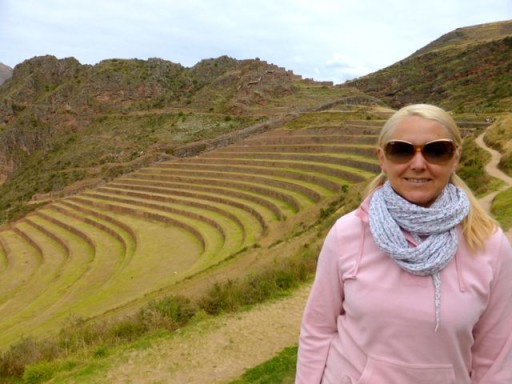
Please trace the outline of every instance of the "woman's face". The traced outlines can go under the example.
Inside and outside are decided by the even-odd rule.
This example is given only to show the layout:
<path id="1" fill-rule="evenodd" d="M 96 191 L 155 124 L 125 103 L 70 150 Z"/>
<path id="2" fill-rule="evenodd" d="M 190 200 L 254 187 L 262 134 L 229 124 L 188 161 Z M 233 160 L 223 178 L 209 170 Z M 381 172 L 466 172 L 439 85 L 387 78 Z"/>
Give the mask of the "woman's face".
<path id="1" fill-rule="evenodd" d="M 461 151 L 457 150 L 453 158 L 442 164 L 429 163 L 419 150 L 409 161 L 402 163 L 393 162 L 385 156 L 384 149 L 378 147 L 378 157 L 382 171 L 387 174 L 388 179 L 394 191 L 410 202 L 425 207 L 430 206 L 440 194 L 449 181 L 451 175 L 457 167 Z M 439 139 L 450 139 L 448 132 L 441 124 L 436 121 L 427 119 L 417 116 L 411 116 L 400 121 L 387 139 L 384 145 L 391 140 L 401 140 L 409 142 L 417 146 Z"/>

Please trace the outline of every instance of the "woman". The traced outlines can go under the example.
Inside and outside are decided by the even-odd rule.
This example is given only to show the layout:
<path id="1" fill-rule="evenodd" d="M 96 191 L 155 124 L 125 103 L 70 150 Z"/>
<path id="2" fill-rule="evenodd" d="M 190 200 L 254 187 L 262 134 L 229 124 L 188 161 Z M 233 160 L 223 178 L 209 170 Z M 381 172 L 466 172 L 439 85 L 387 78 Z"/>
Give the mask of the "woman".
<path id="1" fill-rule="evenodd" d="M 461 136 L 455 122 L 446 111 L 431 105 L 420 104 L 405 107 L 395 113 L 384 125 L 378 141 L 378 157 L 382 172 L 369 186 L 369 194 L 358 209 L 340 218 L 329 232 L 319 257 L 316 276 L 304 314 L 300 337 L 296 379 L 296 384 L 366 384 L 448 384 L 507 384 L 512 383 L 512 249 L 503 232 L 480 206 L 465 184 L 455 173 L 461 154 Z"/>

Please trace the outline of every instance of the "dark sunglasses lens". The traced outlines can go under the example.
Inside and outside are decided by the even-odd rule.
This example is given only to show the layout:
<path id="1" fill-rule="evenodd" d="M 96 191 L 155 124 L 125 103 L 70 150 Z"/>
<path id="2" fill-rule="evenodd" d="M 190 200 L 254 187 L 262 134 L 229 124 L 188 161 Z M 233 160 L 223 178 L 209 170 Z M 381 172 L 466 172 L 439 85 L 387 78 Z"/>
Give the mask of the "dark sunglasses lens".
<path id="1" fill-rule="evenodd" d="M 426 160 L 433 163 L 440 162 L 446 162 L 452 159 L 455 152 L 455 148 L 454 144 L 450 141 L 438 141 L 427 144 L 424 148 L 422 152 Z"/>
<path id="2" fill-rule="evenodd" d="M 409 161 L 413 157 L 415 153 L 415 149 L 413 145 L 409 143 L 397 141 L 392 141 L 386 144 L 385 151 L 386 157 L 391 161 L 399 163 Z"/>

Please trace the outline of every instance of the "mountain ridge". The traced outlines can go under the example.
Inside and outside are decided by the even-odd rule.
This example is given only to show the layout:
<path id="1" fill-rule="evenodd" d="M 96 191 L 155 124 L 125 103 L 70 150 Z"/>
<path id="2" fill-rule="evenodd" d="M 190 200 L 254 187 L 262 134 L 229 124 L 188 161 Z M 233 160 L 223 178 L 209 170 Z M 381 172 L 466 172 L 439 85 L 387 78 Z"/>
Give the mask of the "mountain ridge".
<path id="1" fill-rule="evenodd" d="M 457 29 L 442 36 L 401 61 L 373 73 L 345 83 L 373 96 L 381 99 L 393 108 L 398 108 L 406 104 L 422 102 L 437 104 L 446 109 L 456 112 L 506 112 L 512 108 L 512 21 L 491 23 Z"/>
<path id="2" fill-rule="evenodd" d="M 444 35 L 397 63 L 374 73 L 339 85 L 305 79 L 286 69 L 259 59 L 239 60 L 226 56 L 202 60 L 190 68 L 159 58 L 144 60 L 107 59 L 95 65 L 80 64 L 75 58 L 58 59 L 51 55 L 35 57 L 17 65 L 8 81 L 0 85 L 0 179 L 5 183 L 1 188 L 0 211 L 23 212 L 29 208 L 24 204 L 35 195 L 61 191 L 70 185 L 95 180 L 106 180 L 158 159 L 176 155 L 180 146 L 191 144 L 195 151 L 210 147 L 192 144 L 257 124 L 317 108 L 326 108 L 343 100 L 370 100 L 396 108 L 411 102 L 430 102 L 459 113 L 498 113 L 512 109 L 512 81 L 510 68 L 512 64 L 512 20 L 461 28 Z"/>
<path id="3" fill-rule="evenodd" d="M 418 50 L 409 57 L 418 56 L 425 53 L 440 49 L 443 49 L 459 45 L 465 45 L 469 43 L 479 43 L 494 40 L 498 40 L 507 36 L 512 35 L 512 21 L 508 20 L 481 24 L 465 27 L 461 27 L 445 34 Z"/>

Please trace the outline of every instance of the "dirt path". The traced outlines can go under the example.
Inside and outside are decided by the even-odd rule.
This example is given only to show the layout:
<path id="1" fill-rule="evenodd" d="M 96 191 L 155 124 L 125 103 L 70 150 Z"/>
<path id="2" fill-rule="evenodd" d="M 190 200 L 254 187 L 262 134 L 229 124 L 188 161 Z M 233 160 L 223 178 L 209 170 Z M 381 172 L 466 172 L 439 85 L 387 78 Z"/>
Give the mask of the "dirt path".
<path id="1" fill-rule="evenodd" d="M 241 376 L 245 370 L 268 360 L 285 348 L 297 343 L 301 318 L 310 286 L 305 286 L 293 292 L 290 297 L 270 303 L 263 304 L 247 312 L 222 316 L 195 324 L 175 334 L 171 338 L 152 344 L 150 349 L 132 350 L 116 357 L 105 379 L 88 382 L 99 383 L 109 382 L 122 384 L 137 383 L 216 384 L 226 383 Z"/>
<path id="2" fill-rule="evenodd" d="M 159 341 L 148 349 L 132 350 L 117 356 L 105 378 L 93 382 L 133 383 L 204 384 L 222 384 L 241 376 L 245 370 L 268 360 L 284 348 L 296 344 L 298 339 L 301 317 L 310 287 L 304 286 L 289 297 L 275 302 L 263 304 L 247 312 L 223 316 L 195 324 L 175 334 L 169 339 Z M 492 154 L 492 160 L 485 168 L 490 175 L 504 180 L 508 186 L 512 186 L 512 179 L 496 168 L 501 155 L 484 144 L 482 135 L 477 138 L 477 144 Z M 488 210 L 496 192 L 486 196 L 481 201 Z"/>
<path id="3" fill-rule="evenodd" d="M 491 207 L 492 201 L 498 193 L 512 186 L 512 178 L 510 177 L 500 170 L 497 167 L 501 158 L 501 154 L 497 151 L 489 147 L 485 144 L 484 139 L 485 131 L 479 135 L 475 141 L 479 146 L 491 154 L 491 160 L 485 167 L 486 172 L 493 177 L 500 179 L 504 181 L 505 185 L 502 189 L 491 193 L 480 199 L 480 201 L 486 210 L 489 212 Z M 512 241 L 512 227 L 507 233 L 508 238 Z"/>

